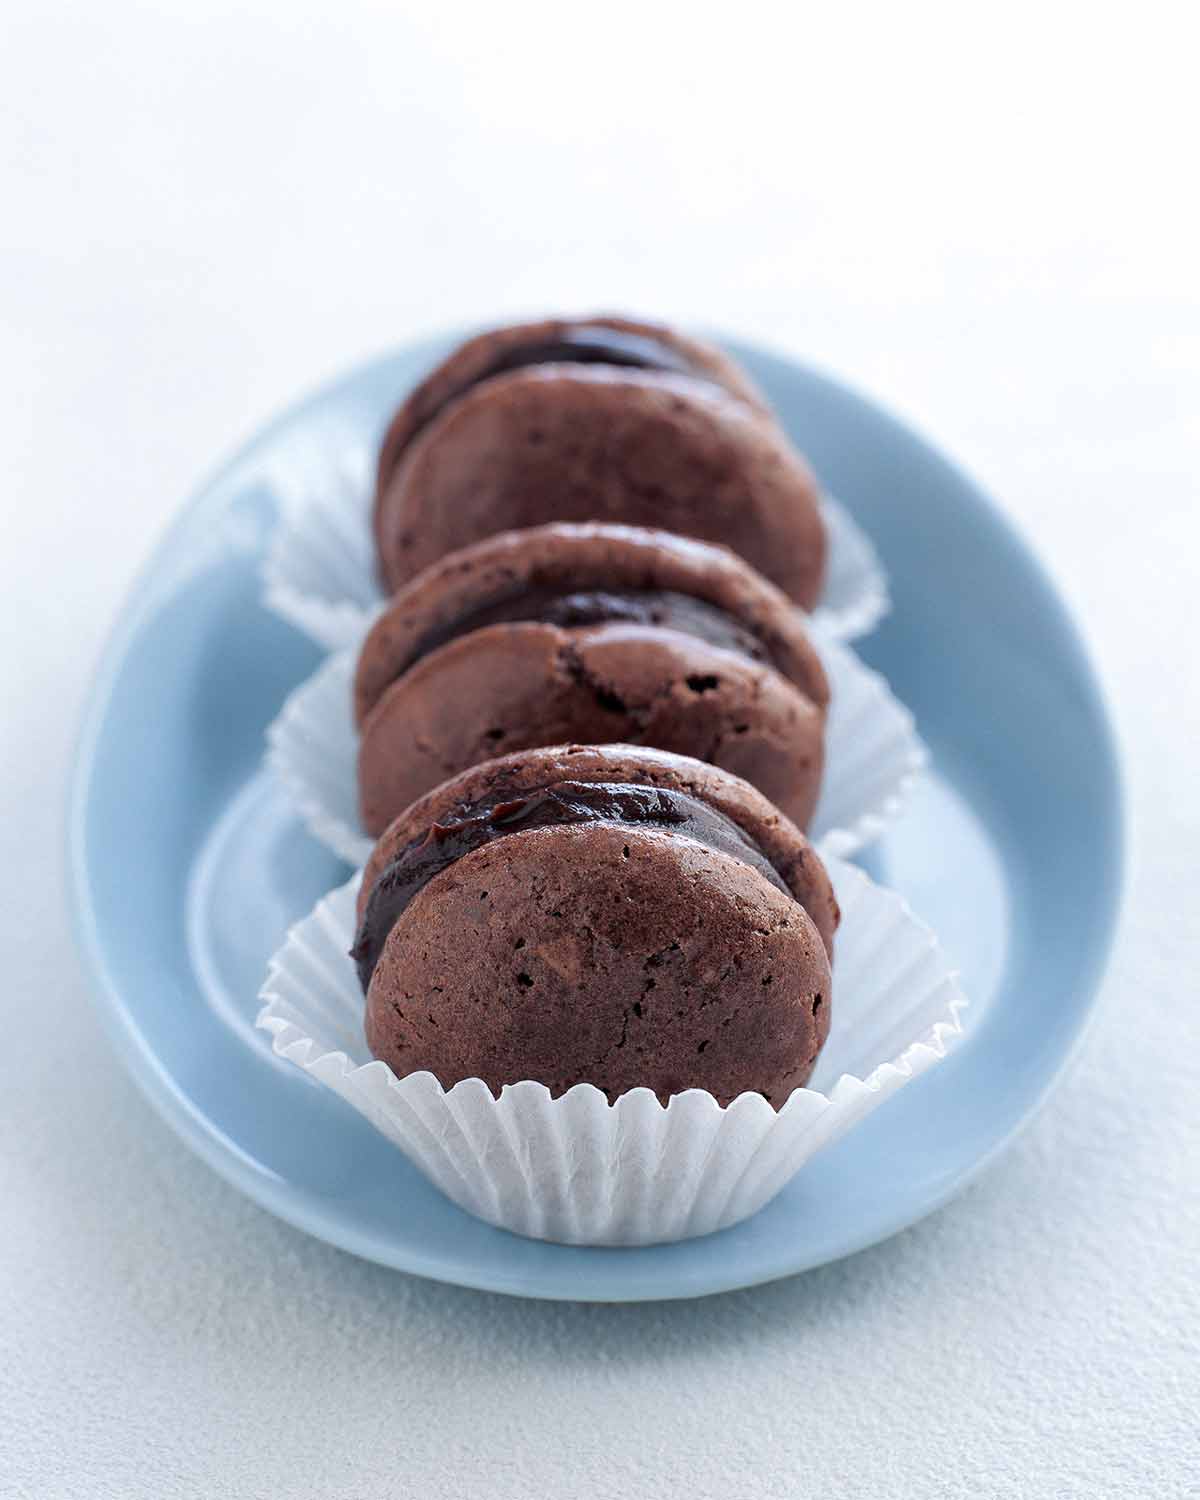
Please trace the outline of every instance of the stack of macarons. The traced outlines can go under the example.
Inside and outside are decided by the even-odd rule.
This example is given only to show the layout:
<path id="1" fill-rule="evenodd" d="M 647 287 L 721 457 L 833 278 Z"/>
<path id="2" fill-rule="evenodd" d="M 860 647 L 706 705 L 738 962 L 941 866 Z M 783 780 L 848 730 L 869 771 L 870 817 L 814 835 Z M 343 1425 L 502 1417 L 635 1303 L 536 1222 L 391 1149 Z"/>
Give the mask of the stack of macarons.
<path id="1" fill-rule="evenodd" d="M 354 684 L 361 821 L 378 842 L 362 878 L 354 954 L 365 994 L 368 1046 L 400 1075 L 427 1068 L 446 1087 L 473 1076 L 493 1087 L 533 1078 L 556 1094 L 588 1081 L 613 1098 L 641 1084 L 663 1099 L 689 1088 L 707 1089 L 721 1104 L 752 1090 L 779 1107 L 809 1076 L 828 1029 L 836 905 L 825 869 L 804 836 L 820 787 L 829 686 L 805 625 L 825 578 L 827 543 L 814 477 L 744 373 L 719 350 L 660 326 L 609 317 L 508 326 L 465 342 L 414 388 L 389 425 L 380 454 L 374 510 L 378 568 L 391 599 L 363 641 Z"/>

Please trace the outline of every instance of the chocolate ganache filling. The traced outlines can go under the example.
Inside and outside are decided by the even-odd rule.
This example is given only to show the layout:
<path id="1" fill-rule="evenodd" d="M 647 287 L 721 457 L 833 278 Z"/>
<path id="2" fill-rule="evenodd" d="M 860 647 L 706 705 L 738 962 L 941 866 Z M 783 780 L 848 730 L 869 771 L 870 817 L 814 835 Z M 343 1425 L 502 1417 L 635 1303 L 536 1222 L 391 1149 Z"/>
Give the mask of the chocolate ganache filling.
<path id="1" fill-rule="evenodd" d="M 676 349 L 652 336 L 620 331 L 597 325 L 575 324 L 563 327 L 555 337 L 544 341 L 513 345 L 499 352 L 475 383 L 520 368 L 552 363 L 595 364 L 687 374 L 696 374 L 695 367 Z"/>
<path id="2" fill-rule="evenodd" d="M 407 434 L 405 446 L 438 417 L 452 402 L 486 381 L 516 370 L 549 364 L 597 365 L 684 375 L 711 383 L 711 377 L 695 366 L 671 345 L 652 336 L 620 331 L 590 324 L 565 325 L 554 337 L 504 347 L 469 381 L 451 392 L 417 420 Z M 398 464 L 402 449 L 390 454 L 388 478 Z"/>
<path id="3" fill-rule="evenodd" d="M 547 623 L 566 628 L 578 628 L 602 623 L 623 622 L 656 626 L 689 634 L 719 648 L 733 651 L 758 662 L 770 659 L 766 647 L 752 629 L 722 609 L 697 598 L 668 590 L 593 589 L 564 593 L 551 589 L 530 589 L 486 605 L 440 627 L 419 640 L 408 665 L 450 641 L 491 625 L 503 623 Z"/>
<path id="4" fill-rule="evenodd" d="M 378 876 L 371 890 L 350 956 L 355 960 L 364 994 L 392 928 L 416 894 L 442 871 L 467 854 L 499 838 L 527 830 L 601 822 L 660 829 L 676 833 L 747 864 L 785 894 L 792 894 L 762 850 L 738 825 L 710 805 L 679 791 L 622 783 L 590 783 L 562 781 L 540 789 L 504 794 L 460 808 L 451 822 L 433 824 L 425 834 L 404 846 Z"/>

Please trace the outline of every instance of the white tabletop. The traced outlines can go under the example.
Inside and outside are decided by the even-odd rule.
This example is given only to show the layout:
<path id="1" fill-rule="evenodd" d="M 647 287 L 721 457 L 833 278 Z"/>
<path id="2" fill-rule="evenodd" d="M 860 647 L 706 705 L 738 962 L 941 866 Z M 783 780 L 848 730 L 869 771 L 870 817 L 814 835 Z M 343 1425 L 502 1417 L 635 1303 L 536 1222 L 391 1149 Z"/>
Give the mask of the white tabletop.
<path id="1" fill-rule="evenodd" d="M 1110 24 L 1104 7 L 894 8 L 801 19 L 786 34 L 755 4 L 731 7 L 717 23 L 651 6 L 511 8 L 384 5 L 46 5 L 10 5 L 0 52 L 0 427 L 2 434 L 0 939 L 8 968 L 0 1082 L 0 1495 L 6 1496 L 687 1497 L 1197 1495 L 1200 1482 L 1200 1004 L 1200 674 L 1194 640 L 1200 577 L 1200 315 L 1194 57 L 1173 9 L 1143 4 Z M 924 1224 L 850 1261 L 772 1287 L 696 1303 L 615 1308 L 524 1303 L 429 1284 L 359 1262 L 272 1220 L 192 1158 L 143 1101 L 103 1042 L 70 937 L 63 899 L 62 794 L 76 725 L 102 637 L 138 564 L 198 476 L 292 395 L 379 348 L 443 324 L 531 309 L 625 306 L 769 339 L 847 376 L 912 418 L 998 494 L 1049 562 L 1088 633 L 1120 719 L 1133 805 L 1134 871 L 1102 1012 L 1080 1060 L 1040 1117 L 980 1182 Z"/>

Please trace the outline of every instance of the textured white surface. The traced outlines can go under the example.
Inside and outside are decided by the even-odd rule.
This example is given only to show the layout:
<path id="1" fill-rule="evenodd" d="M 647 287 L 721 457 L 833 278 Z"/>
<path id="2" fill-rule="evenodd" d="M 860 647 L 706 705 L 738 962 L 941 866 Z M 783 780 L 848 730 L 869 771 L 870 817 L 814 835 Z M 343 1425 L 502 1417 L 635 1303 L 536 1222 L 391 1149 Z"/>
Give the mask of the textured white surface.
<path id="1" fill-rule="evenodd" d="M 214 6 L 22 4 L 7 8 L 0 51 L 2 254 L 0 318 L 2 692 L 0 906 L 6 1041 L 0 1060 L 0 1495 L 22 1497 L 629 1497 L 1059 1497 L 1195 1495 L 1199 1482 L 1200 1008 L 1197 1004 L 1200 693 L 1194 639 L 1200 541 L 1200 246 L 1194 214 L 1196 91 L 1182 5 L 1094 6 L 827 8 L 783 33 L 752 3 L 714 23 L 614 5 L 571 22 L 572 8 L 482 7 L 450 27 L 436 6 Z M 78 712 L 103 631 L 141 558 L 199 472 L 303 385 L 400 336 L 496 312 L 575 303 L 626 304 L 731 326 L 809 354 L 908 412 L 1000 494 L 1053 567 L 1088 630 L 1120 714 L 1130 774 L 1135 865 L 1105 1008 L 1074 1072 L 1006 1157 L 948 1209 L 884 1246 L 789 1283 L 694 1304 L 616 1308 L 537 1305 L 437 1287 L 359 1263 L 269 1219 L 189 1156 L 144 1105 L 104 1045 L 82 984 L 62 908 L 61 791 Z"/>

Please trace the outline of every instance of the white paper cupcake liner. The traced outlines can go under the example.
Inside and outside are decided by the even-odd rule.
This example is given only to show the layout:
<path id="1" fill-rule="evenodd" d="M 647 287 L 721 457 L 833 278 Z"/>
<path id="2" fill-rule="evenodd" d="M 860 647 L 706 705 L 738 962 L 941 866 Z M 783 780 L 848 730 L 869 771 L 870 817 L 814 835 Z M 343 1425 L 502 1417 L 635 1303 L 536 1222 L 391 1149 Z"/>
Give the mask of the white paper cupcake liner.
<path id="1" fill-rule="evenodd" d="M 813 632 L 812 636 L 830 681 L 831 700 L 826 727 L 826 761 L 821 791 L 808 836 L 825 851 L 846 857 L 869 844 L 897 816 L 928 757 L 908 710 L 893 696 L 883 676 L 867 668 L 849 647 Z M 311 678 L 294 690 L 267 731 L 267 765 L 278 778 L 311 833 L 350 864 L 364 864 L 374 842 L 359 823 L 356 764 L 358 743 L 352 712 L 352 691 L 358 644 L 332 654 Z"/>
<path id="2" fill-rule="evenodd" d="M 263 595 L 267 606 L 327 649 L 334 650 L 358 639 L 385 600 L 377 577 L 370 521 L 374 476 L 373 454 L 361 444 L 348 441 L 335 452 L 315 445 L 271 478 L 280 499 L 280 513 L 262 568 Z M 840 504 L 826 496 L 821 502 L 830 542 L 826 586 L 813 618 L 831 638 L 854 639 L 869 632 L 889 609 L 886 575 L 870 539 Z"/>
<path id="3" fill-rule="evenodd" d="M 846 508 L 830 495 L 822 495 L 820 504 L 829 539 L 826 577 L 823 592 L 812 617 L 815 625 L 831 638 L 852 641 L 870 633 L 889 611 L 890 603 L 886 573 L 872 541 Z"/>
<path id="4" fill-rule="evenodd" d="M 383 595 L 376 573 L 370 518 L 374 479 L 373 453 L 366 445 L 347 440 L 336 448 L 312 444 L 293 462 L 273 474 L 271 482 L 279 498 L 279 515 L 262 564 L 263 595 L 266 606 L 326 649 L 335 650 L 359 638 L 382 606 Z"/>
<path id="5" fill-rule="evenodd" d="M 899 1088 L 938 1062 L 961 1032 L 960 1012 L 966 1003 L 937 941 L 898 895 L 875 885 L 859 869 L 832 858 L 828 863 L 843 914 L 836 942 L 832 1027 L 810 1087 L 795 1090 L 778 1113 L 758 1094 L 743 1094 L 723 1109 L 707 1091 L 689 1090 L 663 1107 L 649 1089 L 634 1089 L 610 1106 L 600 1089 L 582 1083 L 555 1100 L 542 1084 L 526 1080 L 504 1088 L 498 1101 L 480 1079 L 468 1079 L 446 1091 L 428 1071 L 397 1078 L 385 1063 L 371 1058 L 363 1037 L 364 1000 L 351 959 L 357 875 L 293 928 L 270 964 L 257 1025 L 272 1033 L 274 1050 L 341 1096 L 409 1157 L 440 1190 L 471 1214 L 522 1235 L 570 1244 L 635 1245 L 686 1239 L 731 1226 L 761 1209 L 824 1146 L 839 1138 Z"/>

